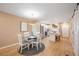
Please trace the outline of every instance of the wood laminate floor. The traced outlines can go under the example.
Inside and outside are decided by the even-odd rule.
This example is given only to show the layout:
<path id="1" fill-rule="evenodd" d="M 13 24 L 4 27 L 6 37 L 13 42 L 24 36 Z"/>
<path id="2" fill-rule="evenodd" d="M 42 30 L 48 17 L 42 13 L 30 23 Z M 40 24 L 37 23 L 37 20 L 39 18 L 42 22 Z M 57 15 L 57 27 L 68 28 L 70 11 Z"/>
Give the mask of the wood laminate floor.
<path id="1" fill-rule="evenodd" d="M 59 41 L 53 42 L 48 39 L 49 38 L 44 38 L 42 41 L 43 44 L 44 42 L 45 47 L 44 51 L 43 51 L 38 54 L 34 55 L 35 56 L 64 56 L 68 55 L 69 56 L 73 56 L 74 54 L 71 41 L 69 39 L 63 38 Z M 0 56 L 23 56 L 21 54 L 17 52 L 18 45 L 14 45 L 16 46 L 8 47 L 10 48 L 0 49 Z"/>

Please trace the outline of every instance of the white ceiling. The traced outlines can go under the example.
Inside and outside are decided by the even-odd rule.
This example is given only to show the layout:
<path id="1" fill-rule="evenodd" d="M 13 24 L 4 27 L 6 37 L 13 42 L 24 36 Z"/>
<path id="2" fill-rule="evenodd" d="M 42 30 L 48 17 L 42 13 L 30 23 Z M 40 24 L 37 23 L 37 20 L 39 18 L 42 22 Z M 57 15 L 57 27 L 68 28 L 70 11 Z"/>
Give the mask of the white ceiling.
<path id="1" fill-rule="evenodd" d="M 74 10 L 76 6 L 76 3 L 0 3 L 0 11 L 1 11 L 12 14 L 18 16 L 22 17 L 27 18 L 25 14 L 27 10 L 34 10 L 39 12 L 40 14 L 40 16 L 37 20 L 44 22 L 50 23 L 51 21 L 51 23 L 60 22 L 66 21 L 71 17 Z"/>

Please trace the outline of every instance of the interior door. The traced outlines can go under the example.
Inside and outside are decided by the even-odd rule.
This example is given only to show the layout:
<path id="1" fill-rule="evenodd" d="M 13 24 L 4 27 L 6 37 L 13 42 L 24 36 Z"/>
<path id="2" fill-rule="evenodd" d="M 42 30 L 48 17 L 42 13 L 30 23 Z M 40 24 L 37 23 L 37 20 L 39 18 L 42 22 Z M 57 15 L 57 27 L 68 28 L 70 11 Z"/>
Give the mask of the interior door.
<path id="1" fill-rule="evenodd" d="M 68 38 L 69 36 L 69 27 L 68 23 L 64 23 L 62 26 L 62 37 L 64 37 Z"/>

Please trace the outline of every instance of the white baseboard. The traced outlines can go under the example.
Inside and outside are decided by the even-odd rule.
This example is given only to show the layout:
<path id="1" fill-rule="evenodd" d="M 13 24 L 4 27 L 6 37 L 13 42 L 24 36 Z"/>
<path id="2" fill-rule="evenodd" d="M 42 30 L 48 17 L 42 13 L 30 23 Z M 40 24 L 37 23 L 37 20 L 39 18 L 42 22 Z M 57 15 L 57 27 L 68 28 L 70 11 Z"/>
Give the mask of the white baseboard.
<path id="1" fill-rule="evenodd" d="M 9 47 L 17 45 L 19 43 L 13 43 L 15 44 L 11 44 L 3 47 L 0 47 L 0 49 L 4 49 Z"/>

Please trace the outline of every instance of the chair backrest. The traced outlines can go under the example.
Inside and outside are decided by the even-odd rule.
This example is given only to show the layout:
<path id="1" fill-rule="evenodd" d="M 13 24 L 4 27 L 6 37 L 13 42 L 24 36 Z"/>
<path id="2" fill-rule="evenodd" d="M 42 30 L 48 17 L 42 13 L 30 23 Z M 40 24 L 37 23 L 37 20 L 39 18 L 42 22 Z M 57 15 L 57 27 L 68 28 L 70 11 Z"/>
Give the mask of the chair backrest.
<path id="1" fill-rule="evenodd" d="M 20 34 L 18 34 L 18 41 L 21 46 L 22 43 L 22 35 Z"/>
<path id="2" fill-rule="evenodd" d="M 41 32 L 36 32 L 36 35 L 39 35 L 40 33 Z"/>
<path id="3" fill-rule="evenodd" d="M 28 41 L 28 37 L 30 36 L 30 33 L 28 32 L 24 32 L 24 39 Z"/>
<path id="4" fill-rule="evenodd" d="M 39 36 L 40 34 L 40 32 L 36 32 L 35 35 L 35 36 Z"/>
<path id="5" fill-rule="evenodd" d="M 31 34 L 28 32 L 24 32 L 24 34 Z"/>
<path id="6" fill-rule="evenodd" d="M 37 41 L 40 41 L 41 43 L 41 34 L 39 34 L 35 35 L 37 36 Z"/>
<path id="7" fill-rule="evenodd" d="M 29 36 L 30 36 L 30 33 L 28 32 L 24 32 L 24 37 Z"/>

